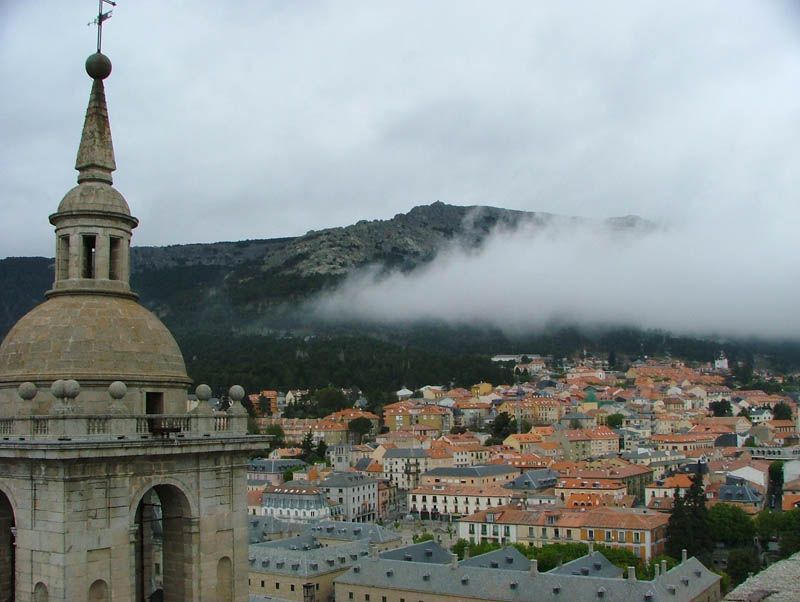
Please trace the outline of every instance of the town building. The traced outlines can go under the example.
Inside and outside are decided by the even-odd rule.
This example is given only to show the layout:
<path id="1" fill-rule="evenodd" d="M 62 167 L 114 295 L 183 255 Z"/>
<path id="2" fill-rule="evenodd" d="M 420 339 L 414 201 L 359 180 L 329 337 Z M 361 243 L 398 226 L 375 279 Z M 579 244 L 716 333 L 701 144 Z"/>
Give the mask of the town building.
<path id="1" fill-rule="evenodd" d="M 511 481 L 519 474 L 519 470 L 511 466 L 497 465 L 477 465 L 466 467 L 441 467 L 432 469 L 422 474 L 419 482 L 423 485 L 431 485 L 444 484 L 478 486 L 494 486 Z"/>
<path id="2" fill-rule="evenodd" d="M 267 487 L 263 490 L 262 499 L 263 515 L 287 522 L 308 523 L 315 521 L 342 517 L 342 506 L 333 500 L 329 499 L 325 490 L 321 487 L 305 481 L 293 480 L 279 485 Z"/>
<path id="3" fill-rule="evenodd" d="M 515 505 L 482 509 L 458 520 L 458 536 L 474 543 L 486 541 L 502 544 L 520 543 L 525 545 L 538 547 L 552 543 L 599 543 L 613 547 L 625 548 L 647 562 L 656 556 L 665 553 L 667 515 L 639 509 L 604 507 L 560 508 L 540 507 L 525 509 Z"/>
<path id="4" fill-rule="evenodd" d="M 420 485 L 407 493 L 407 507 L 410 512 L 424 518 L 431 518 L 435 519 L 443 516 L 449 519 L 467 515 L 478 510 L 509 504 L 515 496 L 512 490 L 496 485 L 473 486 L 467 485 L 438 484 L 436 485 Z"/>
<path id="5" fill-rule="evenodd" d="M 565 600 L 582 601 L 598 599 L 685 602 L 715 602 L 721 599 L 720 577 L 708 570 L 696 558 L 683 558 L 680 564 L 659 574 L 653 581 L 637 581 L 633 567 L 626 571 L 627 578 L 596 552 L 547 572 L 540 572 L 536 561 L 530 561 L 513 548 L 505 548 L 480 556 L 461 561 L 433 542 L 360 558 L 352 569 L 335 579 L 335 599 L 343 601 L 396 602 L 522 602 L 530 600 L 556 602 Z"/>
<path id="6" fill-rule="evenodd" d="M 250 544 L 248 557 L 249 567 L 248 583 L 251 596 L 268 600 L 284 600 L 301 602 L 333 600 L 334 579 L 348 570 L 360 559 L 375 551 L 391 549 L 401 544 L 400 535 L 380 526 L 345 522 L 322 521 L 306 529 L 296 536 L 267 542 Z"/>
<path id="7" fill-rule="evenodd" d="M 377 519 L 378 505 L 378 486 L 376 480 L 360 473 L 350 472 L 335 472 L 319 483 L 319 487 L 326 492 L 328 498 L 336 502 L 341 508 L 342 520 L 354 522 L 371 522 Z"/>
<path id="8" fill-rule="evenodd" d="M 256 458 L 249 461 L 247 467 L 247 480 L 248 490 L 257 489 L 263 490 L 264 487 L 272 485 L 281 485 L 284 481 L 284 476 L 288 472 L 292 472 L 306 469 L 308 465 L 304 461 L 297 459 L 272 459 Z"/>

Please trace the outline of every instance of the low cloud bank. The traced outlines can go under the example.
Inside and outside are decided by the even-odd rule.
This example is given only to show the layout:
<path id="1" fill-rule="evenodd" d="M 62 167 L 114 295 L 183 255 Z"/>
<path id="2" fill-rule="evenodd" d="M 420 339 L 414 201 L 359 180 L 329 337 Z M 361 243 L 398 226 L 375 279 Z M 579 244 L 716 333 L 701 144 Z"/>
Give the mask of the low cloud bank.
<path id="1" fill-rule="evenodd" d="M 496 230 L 480 249 L 465 249 L 458 242 L 443 250 L 433 262 L 408 274 L 383 274 L 376 267 L 362 270 L 348 278 L 338 289 L 315 300 L 312 308 L 316 315 L 327 320 L 359 320 L 378 323 L 408 323 L 425 320 L 442 320 L 452 324 L 490 324 L 512 333 L 532 332 L 556 321 L 591 326 L 631 326 L 666 329 L 684 334 L 800 339 L 800 266 L 797 261 L 797 243 L 790 216 L 777 219 L 755 214 L 747 216 L 717 216 L 648 230 L 616 231 L 595 223 L 558 222 L 543 229 L 531 223 L 512 231 Z"/>

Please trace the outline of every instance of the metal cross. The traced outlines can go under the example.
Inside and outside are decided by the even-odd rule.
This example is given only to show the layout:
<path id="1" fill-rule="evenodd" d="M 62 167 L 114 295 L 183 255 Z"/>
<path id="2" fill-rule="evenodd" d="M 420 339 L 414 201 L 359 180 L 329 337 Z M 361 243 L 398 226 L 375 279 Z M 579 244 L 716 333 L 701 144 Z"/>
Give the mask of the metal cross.
<path id="1" fill-rule="evenodd" d="M 103 5 L 107 4 L 111 6 L 116 6 L 116 2 L 111 0 L 98 0 L 98 15 L 92 22 L 88 23 L 89 26 L 93 25 L 97 25 L 97 52 L 101 53 L 102 35 L 102 24 L 112 16 L 112 11 L 103 12 Z"/>

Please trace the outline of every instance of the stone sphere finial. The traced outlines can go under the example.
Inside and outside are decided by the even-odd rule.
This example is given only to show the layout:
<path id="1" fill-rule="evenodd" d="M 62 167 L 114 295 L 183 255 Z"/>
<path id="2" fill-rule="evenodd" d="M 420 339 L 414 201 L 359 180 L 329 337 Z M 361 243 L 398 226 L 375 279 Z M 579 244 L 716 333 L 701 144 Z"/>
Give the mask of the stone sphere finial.
<path id="1" fill-rule="evenodd" d="M 198 399 L 198 400 L 206 402 L 210 400 L 212 395 L 212 391 L 210 387 L 206 384 L 201 384 L 197 386 L 195 393 Z"/>
<path id="2" fill-rule="evenodd" d="M 65 381 L 62 379 L 58 379 L 51 384 L 50 391 L 53 396 L 58 399 L 63 399 L 65 396 Z"/>
<path id="3" fill-rule="evenodd" d="M 34 383 L 30 382 L 24 382 L 19 385 L 18 390 L 18 394 L 20 398 L 26 401 L 30 401 L 35 398 L 38 392 L 38 388 Z"/>
<path id="4" fill-rule="evenodd" d="M 65 381 L 64 386 L 64 397 L 71 399 L 75 399 L 79 395 L 80 391 L 80 386 L 78 382 L 74 379 L 70 379 Z"/>
<path id="5" fill-rule="evenodd" d="M 238 385 L 233 385 L 229 390 L 229 397 L 235 402 L 241 402 L 245 395 L 245 391 L 242 386 Z"/>
<path id="6" fill-rule="evenodd" d="M 110 59 L 105 55 L 99 52 L 91 55 L 86 59 L 85 67 L 87 74 L 93 79 L 98 79 L 102 80 L 108 77 L 112 70 L 112 65 Z"/>
<path id="7" fill-rule="evenodd" d="M 114 381 L 109 385 L 108 390 L 110 397 L 115 400 L 120 400 L 125 397 L 127 391 L 127 387 L 125 383 L 120 381 Z"/>

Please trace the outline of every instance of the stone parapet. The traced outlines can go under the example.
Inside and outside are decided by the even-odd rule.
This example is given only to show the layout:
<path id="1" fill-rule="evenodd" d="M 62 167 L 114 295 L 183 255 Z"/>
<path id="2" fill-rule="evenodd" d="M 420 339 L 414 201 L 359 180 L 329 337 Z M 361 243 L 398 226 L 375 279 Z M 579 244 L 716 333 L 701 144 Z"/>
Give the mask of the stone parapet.
<path id="1" fill-rule="evenodd" d="M 156 439 L 161 438 L 165 439 L 195 435 L 243 435 L 247 433 L 247 417 L 225 412 L 145 415 L 139 414 L 73 414 L 68 412 L 68 405 L 65 412 L 56 414 L 0 418 L 0 445 L 4 441 L 55 441 L 69 439 L 88 439 L 95 440 L 125 438 Z"/>

